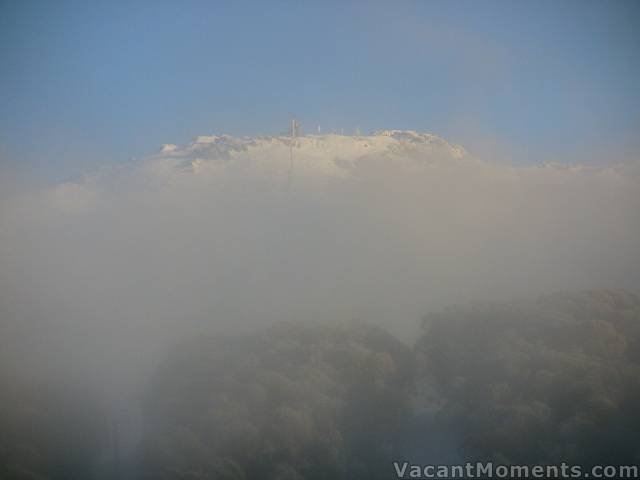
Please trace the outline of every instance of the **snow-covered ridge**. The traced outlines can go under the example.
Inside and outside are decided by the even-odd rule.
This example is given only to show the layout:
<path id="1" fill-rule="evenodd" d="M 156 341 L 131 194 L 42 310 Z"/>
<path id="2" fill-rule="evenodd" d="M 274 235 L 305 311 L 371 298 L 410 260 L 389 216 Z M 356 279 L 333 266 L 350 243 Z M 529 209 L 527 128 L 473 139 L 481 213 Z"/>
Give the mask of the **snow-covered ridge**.
<path id="1" fill-rule="evenodd" d="M 187 145 L 181 146 L 166 144 L 154 158 L 159 161 L 168 161 L 177 162 L 183 167 L 191 169 L 195 173 L 229 163 L 239 166 L 257 166 L 267 170 L 279 170 L 283 168 L 291 168 L 291 156 L 293 156 L 294 167 L 298 172 L 323 173 L 334 176 L 343 176 L 360 162 L 372 158 L 393 160 L 430 161 L 456 161 L 468 155 L 462 147 L 448 142 L 435 134 L 398 130 L 375 131 L 372 135 L 339 135 L 335 134 L 315 135 L 304 135 L 293 138 L 285 135 L 248 137 L 236 137 L 228 135 L 213 135 L 199 136 Z"/>

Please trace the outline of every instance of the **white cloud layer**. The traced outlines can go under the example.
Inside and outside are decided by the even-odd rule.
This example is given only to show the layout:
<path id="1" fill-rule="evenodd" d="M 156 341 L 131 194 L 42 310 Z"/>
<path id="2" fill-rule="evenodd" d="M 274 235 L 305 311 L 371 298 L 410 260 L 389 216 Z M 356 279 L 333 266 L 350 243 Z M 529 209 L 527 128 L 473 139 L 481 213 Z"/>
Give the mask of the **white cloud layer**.
<path id="1" fill-rule="evenodd" d="M 177 336 L 212 330 L 247 328 L 283 319 L 360 318 L 377 322 L 405 338 L 414 331 L 422 314 L 455 303 L 533 295 L 556 290 L 609 287 L 639 288 L 640 284 L 640 176 L 635 166 L 601 168 L 557 165 L 514 167 L 479 160 L 434 135 L 392 131 L 369 136 L 309 136 L 298 138 L 292 150 L 286 137 L 236 138 L 225 136 L 199 137 L 186 147 L 165 146 L 159 154 L 131 167 L 103 170 L 79 181 L 3 200 L 0 215 L 0 298 L 5 336 L 40 352 L 43 363 L 49 361 L 53 345 L 89 361 L 82 364 L 100 374 L 108 358 L 110 368 L 121 369 Z"/>

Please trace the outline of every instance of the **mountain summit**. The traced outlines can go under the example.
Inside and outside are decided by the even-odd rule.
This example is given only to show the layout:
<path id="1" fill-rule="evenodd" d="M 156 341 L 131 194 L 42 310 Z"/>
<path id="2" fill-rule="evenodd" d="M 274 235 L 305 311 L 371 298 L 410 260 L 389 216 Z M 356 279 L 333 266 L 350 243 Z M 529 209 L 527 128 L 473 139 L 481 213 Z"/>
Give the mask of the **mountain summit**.
<path id="1" fill-rule="evenodd" d="M 344 177 L 361 162 L 374 159 L 383 159 L 391 161 L 414 161 L 423 162 L 459 160 L 469 155 L 460 145 L 450 143 L 435 134 L 418 132 L 410 130 L 381 130 L 369 135 L 341 135 L 335 134 L 290 136 L 286 135 L 247 137 L 236 137 L 228 135 L 217 135 L 199 136 L 183 147 L 167 143 L 153 159 L 175 163 L 196 173 L 223 165 L 242 167 L 255 166 L 265 170 L 278 171 L 282 169 L 295 169 L 297 173 L 321 173 L 332 176 Z"/>

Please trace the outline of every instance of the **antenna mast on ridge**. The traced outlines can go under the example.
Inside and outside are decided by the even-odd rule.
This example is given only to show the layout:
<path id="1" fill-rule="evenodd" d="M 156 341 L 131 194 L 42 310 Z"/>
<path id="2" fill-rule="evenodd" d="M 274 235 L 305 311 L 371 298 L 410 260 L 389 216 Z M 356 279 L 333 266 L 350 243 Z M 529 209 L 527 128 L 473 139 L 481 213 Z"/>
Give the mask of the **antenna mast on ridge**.
<path id="1" fill-rule="evenodd" d="M 295 140 L 299 134 L 300 127 L 299 123 L 295 117 L 290 120 L 289 135 L 290 133 L 290 163 L 287 180 L 287 191 L 290 186 L 293 169 L 293 149 Z"/>
<path id="2" fill-rule="evenodd" d="M 289 133 L 292 140 L 298 136 L 300 127 L 299 123 L 295 117 L 290 120 L 290 122 Z"/>

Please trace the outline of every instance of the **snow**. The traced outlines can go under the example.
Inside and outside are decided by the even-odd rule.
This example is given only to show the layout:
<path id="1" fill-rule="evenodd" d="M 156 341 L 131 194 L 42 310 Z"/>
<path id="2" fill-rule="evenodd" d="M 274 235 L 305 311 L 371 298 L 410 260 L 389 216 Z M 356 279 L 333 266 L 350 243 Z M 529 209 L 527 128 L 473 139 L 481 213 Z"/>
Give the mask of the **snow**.
<path id="1" fill-rule="evenodd" d="M 294 169 L 296 174 L 321 175 L 336 177 L 346 177 L 360 162 L 383 158 L 390 162 L 416 162 L 455 161 L 469 156 L 461 146 L 450 143 L 435 134 L 398 130 L 384 130 L 368 135 L 355 136 L 332 134 L 304 135 L 293 139 L 287 136 L 235 137 L 228 135 L 211 135 L 199 136 L 185 146 L 165 145 L 155 159 L 173 164 L 172 160 L 196 173 L 218 168 L 221 164 L 252 168 L 273 172 Z M 290 163 L 293 154 L 293 167 Z"/>

